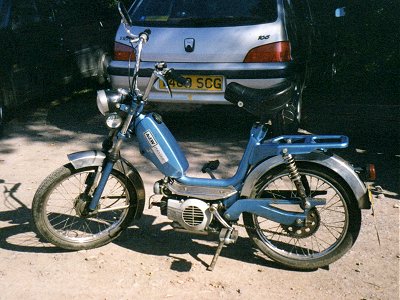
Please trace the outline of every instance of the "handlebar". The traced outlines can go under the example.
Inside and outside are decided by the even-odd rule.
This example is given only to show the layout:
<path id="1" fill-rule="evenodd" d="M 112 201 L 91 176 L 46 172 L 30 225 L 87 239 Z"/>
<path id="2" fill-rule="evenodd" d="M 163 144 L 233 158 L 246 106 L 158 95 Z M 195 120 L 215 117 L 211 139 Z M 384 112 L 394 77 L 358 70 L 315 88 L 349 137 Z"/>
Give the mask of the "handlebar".
<path id="1" fill-rule="evenodd" d="M 151 29 L 147 29 L 142 32 L 138 35 L 133 34 L 128 30 L 130 29 L 125 28 L 125 30 L 127 34 L 126 38 L 130 41 L 131 44 L 138 43 L 142 43 L 142 44 L 146 43 L 149 39 L 151 33 Z"/>
<path id="2" fill-rule="evenodd" d="M 143 43 L 146 43 L 148 41 L 151 34 L 151 30 L 149 29 L 147 29 L 145 30 L 139 34 L 139 39 L 143 41 Z"/>
<path id="3" fill-rule="evenodd" d="M 171 79 L 186 87 L 190 87 L 190 80 L 187 79 L 183 77 L 179 74 L 172 68 L 165 73 L 165 77 L 168 81 Z"/>
<path id="4" fill-rule="evenodd" d="M 182 85 L 189 88 L 191 84 L 190 80 L 185 78 L 179 74 L 173 69 L 167 69 L 167 65 L 163 62 L 156 63 L 155 69 L 149 81 L 145 91 L 143 99 L 147 100 L 153 85 L 157 79 L 164 81 L 171 95 L 171 90 L 168 84 L 168 81 L 173 80 Z M 137 43 L 136 52 L 136 60 L 135 67 L 132 84 L 130 84 L 130 88 L 133 92 L 133 90 L 138 91 L 137 81 L 137 77 L 139 72 L 140 66 L 142 49 L 144 44 L 148 41 L 151 34 L 151 30 L 147 29 L 142 32 L 136 36 L 131 34 L 126 27 L 127 34 L 131 44 Z"/>
<path id="5" fill-rule="evenodd" d="M 136 79 L 140 68 L 141 56 L 143 46 L 149 39 L 150 33 L 151 35 L 151 29 L 147 29 L 142 32 L 134 39 L 133 38 L 130 40 L 131 44 L 137 42 L 136 61 L 133 82 L 133 89 L 137 90 L 137 83 Z"/>
<path id="6" fill-rule="evenodd" d="M 173 68 L 169 69 L 167 68 L 167 64 L 164 62 L 159 62 L 155 64 L 155 68 L 148 82 L 143 98 L 146 101 L 150 93 L 152 87 L 157 80 L 159 80 L 163 81 L 167 88 L 172 98 L 172 93 L 168 81 L 173 80 L 186 87 L 190 87 L 190 80 L 185 78 L 176 72 Z"/>

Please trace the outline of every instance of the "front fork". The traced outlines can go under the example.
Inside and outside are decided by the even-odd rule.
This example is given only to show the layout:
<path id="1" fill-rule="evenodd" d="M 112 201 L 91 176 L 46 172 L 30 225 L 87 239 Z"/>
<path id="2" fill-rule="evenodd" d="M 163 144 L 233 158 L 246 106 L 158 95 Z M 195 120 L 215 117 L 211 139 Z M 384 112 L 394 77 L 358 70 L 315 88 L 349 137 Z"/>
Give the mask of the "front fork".
<path id="1" fill-rule="evenodd" d="M 85 210 L 88 215 L 96 211 L 96 209 L 98 206 L 100 199 L 115 163 L 119 160 L 120 156 L 120 151 L 123 141 L 129 136 L 128 130 L 134 114 L 134 110 L 131 109 L 125 122 L 122 128 L 119 132 L 110 132 L 110 134 L 107 138 L 103 143 L 103 151 L 108 154 L 104 161 L 103 168 L 98 170 L 93 184 L 95 185 L 99 176 L 99 171 L 101 174 L 101 176 L 92 198 Z M 112 143 L 116 134 L 116 140 L 115 144 Z"/>
<path id="2" fill-rule="evenodd" d="M 92 199 L 87 207 L 88 213 L 91 213 L 95 211 L 98 205 L 101 196 L 104 190 L 106 184 L 108 180 L 114 165 L 114 162 L 110 161 L 106 158 L 106 162 L 101 172 L 101 177 L 93 195 Z"/>

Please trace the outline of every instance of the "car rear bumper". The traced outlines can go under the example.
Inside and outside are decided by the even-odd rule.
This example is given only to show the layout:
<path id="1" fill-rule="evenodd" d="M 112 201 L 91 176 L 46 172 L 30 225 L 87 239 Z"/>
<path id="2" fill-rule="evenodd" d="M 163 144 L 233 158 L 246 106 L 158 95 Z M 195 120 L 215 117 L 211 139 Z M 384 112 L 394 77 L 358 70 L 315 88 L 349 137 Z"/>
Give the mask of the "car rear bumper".
<path id="1" fill-rule="evenodd" d="M 231 104 L 224 99 L 224 95 L 225 87 L 231 82 L 237 82 L 243 85 L 254 88 L 265 89 L 273 86 L 285 80 L 292 80 L 297 72 L 298 68 L 295 64 L 291 63 L 246 64 L 240 63 L 201 63 L 197 64 L 179 63 L 169 63 L 168 67 L 173 68 L 179 73 L 183 75 L 202 75 L 206 76 L 217 75 L 223 76 L 223 86 L 221 91 L 176 90 L 173 90 L 173 97 L 171 98 L 167 91 L 159 87 L 158 83 L 155 84 L 149 96 L 149 101 L 154 102 L 185 103 L 210 104 Z M 120 61 L 111 61 L 107 70 L 113 88 L 128 88 L 129 84 L 128 69 L 128 63 Z M 138 85 L 139 89 L 144 90 L 151 75 L 154 67 L 154 62 L 143 62 L 141 65 L 141 70 L 139 74 Z M 130 65 L 131 75 L 134 68 L 134 63 Z"/>

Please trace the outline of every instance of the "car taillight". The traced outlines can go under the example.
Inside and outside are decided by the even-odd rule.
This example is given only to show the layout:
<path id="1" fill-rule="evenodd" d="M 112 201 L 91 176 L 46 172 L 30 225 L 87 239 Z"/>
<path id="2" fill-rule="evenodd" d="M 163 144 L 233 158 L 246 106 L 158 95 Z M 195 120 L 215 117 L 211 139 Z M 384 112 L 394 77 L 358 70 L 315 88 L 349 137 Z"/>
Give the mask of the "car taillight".
<path id="1" fill-rule="evenodd" d="M 290 43 L 286 41 L 282 42 L 279 42 L 268 44 L 251 49 L 247 54 L 244 60 L 245 63 L 255 63 L 278 62 L 287 62 L 291 60 L 291 50 Z"/>
<path id="2" fill-rule="evenodd" d="M 117 61 L 134 61 L 135 59 L 135 54 L 133 48 L 127 45 L 119 43 L 114 43 L 114 54 L 113 59 Z"/>

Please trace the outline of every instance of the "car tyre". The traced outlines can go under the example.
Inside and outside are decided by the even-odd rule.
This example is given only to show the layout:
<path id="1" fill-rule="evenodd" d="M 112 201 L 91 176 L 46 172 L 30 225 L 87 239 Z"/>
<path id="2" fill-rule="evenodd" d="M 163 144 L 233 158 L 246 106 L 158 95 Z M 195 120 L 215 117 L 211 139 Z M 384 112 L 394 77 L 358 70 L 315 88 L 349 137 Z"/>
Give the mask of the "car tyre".
<path id="1" fill-rule="evenodd" d="M 107 72 L 107 68 L 109 63 L 111 59 L 111 57 L 108 53 L 101 49 L 97 51 L 96 56 L 98 62 L 97 71 L 97 82 L 99 85 L 103 85 L 109 81 Z"/>

